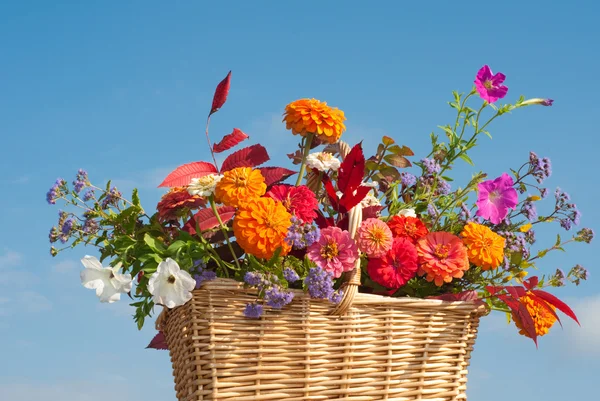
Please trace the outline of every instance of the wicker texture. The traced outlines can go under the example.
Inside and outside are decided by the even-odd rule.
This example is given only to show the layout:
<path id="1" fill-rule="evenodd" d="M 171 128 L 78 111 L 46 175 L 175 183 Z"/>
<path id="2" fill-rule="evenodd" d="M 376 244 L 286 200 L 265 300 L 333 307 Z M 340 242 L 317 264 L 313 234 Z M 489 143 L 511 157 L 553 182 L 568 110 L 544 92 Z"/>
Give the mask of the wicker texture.
<path id="1" fill-rule="evenodd" d="M 385 297 L 360 293 L 355 295 L 351 306 L 344 316 L 331 315 L 334 305 L 326 301 L 313 300 L 300 291 L 296 291 L 294 301 L 282 310 L 267 309 L 260 320 L 247 319 L 242 315 L 245 305 L 256 300 L 256 292 L 233 280 L 216 279 L 195 290 L 193 299 L 183 306 L 164 312 L 158 323 L 166 335 L 174 370 L 177 398 L 182 401 L 217 400 L 243 401 L 278 400 L 318 400 L 341 399 L 358 401 L 379 400 L 465 400 L 467 367 L 475 339 L 480 316 L 488 311 L 485 306 L 472 303 Z"/>

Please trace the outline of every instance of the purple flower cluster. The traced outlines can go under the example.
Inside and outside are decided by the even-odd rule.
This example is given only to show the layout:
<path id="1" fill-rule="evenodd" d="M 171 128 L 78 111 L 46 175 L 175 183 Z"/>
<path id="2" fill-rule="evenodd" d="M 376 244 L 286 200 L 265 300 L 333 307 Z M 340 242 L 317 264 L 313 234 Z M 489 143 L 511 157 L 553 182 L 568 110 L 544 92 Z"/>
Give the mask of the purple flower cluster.
<path id="1" fill-rule="evenodd" d="M 325 299 L 337 304 L 341 301 L 342 295 L 341 291 L 336 292 L 333 287 L 333 274 L 324 270 L 318 266 L 314 268 L 311 268 L 304 282 L 309 294 L 312 298 Z"/>
<path id="2" fill-rule="evenodd" d="M 413 174 L 405 172 L 402 172 L 400 176 L 402 186 L 407 187 L 411 187 L 415 185 L 417 181 L 416 177 Z"/>
<path id="3" fill-rule="evenodd" d="M 289 268 L 285 268 L 283 271 L 283 275 L 287 282 L 289 283 L 293 283 L 299 280 L 300 278 L 299 276 L 293 269 Z"/>
<path id="4" fill-rule="evenodd" d="M 580 265 L 575 265 L 569 272 L 567 276 L 571 282 L 575 284 L 575 285 L 579 285 L 581 281 L 582 280 L 586 281 L 589 277 L 589 272 L 584 267 Z"/>
<path id="5" fill-rule="evenodd" d="M 438 179 L 437 184 L 436 194 L 439 195 L 446 195 L 450 193 L 451 192 L 451 188 L 450 184 L 446 181 L 442 179 Z"/>
<path id="6" fill-rule="evenodd" d="M 560 269 L 557 269 L 554 275 L 549 278 L 549 284 L 554 287 L 561 287 L 566 285 L 566 277 L 564 271 Z"/>
<path id="7" fill-rule="evenodd" d="M 471 218 L 471 212 L 470 210 L 464 202 L 461 206 L 461 210 L 459 214 L 459 219 L 463 221 L 468 222 Z"/>
<path id="8" fill-rule="evenodd" d="M 538 216 L 535 204 L 531 201 L 530 200 L 526 200 L 523 204 L 521 208 L 521 212 L 528 220 L 532 221 L 536 220 Z"/>
<path id="9" fill-rule="evenodd" d="M 530 255 L 529 244 L 524 234 L 506 231 L 502 231 L 497 233 L 502 236 L 506 239 L 506 249 L 512 252 L 518 253 L 522 254 L 524 259 L 528 259 Z"/>
<path id="10" fill-rule="evenodd" d="M 420 161 L 421 162 L 426 173 L 431 175 L 435 174 L 440 173 L 441 169 L 441 165 L 436 161 L 438 160 L 425 158 Z"/>
<path id="11" fill-rule="evenodd" d="M 427 212 L 429 215 L 431 217 L 435 219 L 438 215 L 438 211 L 435 206 L 436 205 L 430 204 L 429 204 L 427 208 Z"/>
<path id="12" fill-rule="evenodd" d="M 280 309 L 288 304 L 293 301 L 294 296 L 293 292 L 284 290 L 279 286 L 273 286 L 266 290 L 264 298 L 267 305 L 273 307 L 271 308 Z"/>
<path id="13" fill-rule="evenodd" d="M 193 276 L 196 281 L 195 289 L 199 289 L 204 282 L 207 281 L 214 280 L 217 276 L 215 272 L 206 268 L 206 263 L 201 260 L 196 260 L 192 269 Z"/>
<path id="14" fill-rule="evenodd" d="M 529 163 L 529 173 L 533 175 L 536 179 L 538 183 L 542 183 L 546 179 L 551 176 L 551 163 L 549 158 L 545 157 L 540 159 L 534 152 L 530 152 Z"/>
<path id="15" fill-rule="evenodd" d="M 92 200 L 94 197 L 94 189 L 89 189 L 84 193 L 83 197 L 83 201 L 87 202 L 88 201 Z"/>
<path id="16" fill-rule="evenodd" d="M 590 228 L 584 228 L 577 232 L 576 238 L 575 236 L 575 241 L 580 242 L 591 243 L 594 237 L 594 231 Z"/>
<path id="17" fill-rule="evenodd" d="M 268 306 L 279 310 L 292 301 L 294 296 L 293 292 L 286 290 L 278 284 L 279 280 L 274 276 L 270 279 L 263 274 L 258 272 L 247 272 L 244 277 L 244 281 L 249 285 L 258 288 L 259 292 L 264 293 L 264 300 Z M 254 315 L 256 311 L 256 306 L 251 307 L 247 306 L 244 314 L 248 317 L 259 317 Z M 259 312 L 262 314 L 262 304 Z M 257 304 L 248 304 L 251 305 L 259 305 Z"/>
<path id="18" fill-rule="evenodd" d="M 82 169 L 79 169 L 77 173 L 76 178 L 73 182 L 73 189 L 78 195 L 84 187 L 88 185 L 89 185 L 88 175 L 86 171 Z"/>
<path id="19" fill-rule="evenodd" d="M 295 216 L 292 216 L 291 220 L 292 224 L 289 229 L 285 241 L 296 249 L 302 249 L 310 246 L 320 238 L 320 231 L 317 226 L 309 224 L 305 224 Z"/>
<path id="20" fill-rule="evenodd" d="M 78 225 L 74 219 L 70 217 L 69 218 L 70 214 L 64 211 L 59 211 L 58 227 L 54 227 L 52 228 L 49 236 L 50 242 L 55 242 L 59 239 L 61 243 L 66 243 L 69 239 L 74 230 L 78 228 L 77 225 Z"/>
<path id="21" fill-rule="evenodd" d="M 67 190 L 66 186 L 67 184 L 65 180 L 59 177 L 54 184 L 49 190 L 46 195 L 46 199 L 49 204 L 56 204 L 56 200 L 63 196 Z"/>
<path id="22" fill-rule="evenodd" d="M 107 209 L 110 206 L 116 206 L 118 205 L 118 201 L 121 199 L 122 195 L 120 191 L 118 191 L 116 187 L 112 187 L 109 192 L 106 192 L 106 196 L 102 201 L 102 202 L 101 206 L 103 210 Z"/>
<path id="23" fill-rule="evenodd" d="M 263 305 L 256 303 L 251 303 L 247 304 L 243 312 L 245 317 L 250 318 L 257 319 L 261 317 L 263 313 Z"/>
<path id="24" fill-rule="evenodd" d="M 578 225 L 580 221 L 581 214 L 574 203 L 570 203 L 570 196 L 559 188 L 557 188 L 555 192 L 555 197 L 556 201 L 555 206 L 555 214 L 562 217 L 558 217 L 561 227 L 568 231 L 572 228 L 572 225 Z"/>
<path id="25" fill-rule="evenodd" d="M 534 244 L 536 240 L 535 235 L 535 231 L 531 229 L 527 231 L 524 236 L 525 240 L 528 244 Z"/>

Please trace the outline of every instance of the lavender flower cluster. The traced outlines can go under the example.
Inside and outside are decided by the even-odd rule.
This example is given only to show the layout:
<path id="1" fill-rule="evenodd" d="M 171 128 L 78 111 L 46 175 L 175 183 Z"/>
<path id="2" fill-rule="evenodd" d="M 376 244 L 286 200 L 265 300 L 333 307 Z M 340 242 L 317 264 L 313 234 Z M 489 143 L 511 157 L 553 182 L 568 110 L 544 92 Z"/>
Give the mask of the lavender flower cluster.
<path id="1" fill-rule="evenodd" d="M 201 260 L 196 260 L 192 269 L 193 278 L 194 278 L 196 282 L 195 289 L 199 289 L 203 283 L 207 281 L 214 280 L 217 276 L 215 272 L 211 270 L 207 269 L 207 266 L 205 262 Z"/>
<path id="2" fill-rule="evenodd" d="M 291 220 L 292 224 L 289 229 L 285 241 L 296 249 L 302 249 L 310 246 L 320 238 L 320 231 L 317 226 L 310 224 L 304 224 L 300 218 L 299 220 L 296 216 L 292 216 Z"/>
<path id="3" fill-rule="evenodd" d="M 534 176 L 537 182 L 541 184 L 544 180 L 550 177 L 552 172 L 550 159 L 546 157 L 540 159 L 534 152 L 530 152 L 529 159 L 529 169 L 528 173 Z"/>
<path id="4" fill-rule="evenodd" d="M 578 225 L 580 221 L 581 214 L 574 203 L 570 203 L 570 196 L 559 188 L 557 188 L 555 192 L 555 210 L 553 214 L 560 216 L 558 219 L 561 226 L 567 231 L 571 229 L 573 225 Z"/>
<path id="5" fill-rule="evenodd" d="M 341 301 L 343 294 L 342 290 L 335 291 L 333 287 L 333 274 L 324 270 L 319 267 L 311 268 L 304 282 L 309 294 L 313 298 L 328 300 L 336 304 Z"/>
<path id="6" fill-rule="evenodd" d="M 294 293 L 285 289 L 279 284 L 279 281 L 276 276 L 271 275 L 267 276 L 264 274 L 257 272 L 247 272 L 244 277 L 244 281 L 250 286 L 257 287 L 264 300 L 267 305 L 275 309 L 280 309 L 293 301 Z M 262 314 L 264 310 L 263 305 L 256 302 L 247 304 L 244 311 L 244 315 L 249 318 L 259 318 Z M 291 278 L 295 278 L 290 272 L 284 273 L 284 274 Z"/>

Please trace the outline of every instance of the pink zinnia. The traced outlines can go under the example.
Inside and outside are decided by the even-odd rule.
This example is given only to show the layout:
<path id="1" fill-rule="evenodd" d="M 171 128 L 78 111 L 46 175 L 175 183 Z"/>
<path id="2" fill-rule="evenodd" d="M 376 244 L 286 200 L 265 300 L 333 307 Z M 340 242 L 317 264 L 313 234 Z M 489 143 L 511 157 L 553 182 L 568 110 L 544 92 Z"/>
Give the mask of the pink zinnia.
<path id="1" fill-rule="evenodd" d="M 488 65 L 484 65 L 478 72 L 474 82 L 477 90 L 482 99 L 491 104 L 502 98 L 507 94 L 508 89 L 509 88 L 502 84 L 506 78 L 504 74 L 498 73 L 494 75 Z"/>
<path id="2" fill-rule="evenodd" d="M 392 247 L 385 255 L 380 258 L 370 259 L 367 268 L 370 278 L 377 283 L 388 288 L 397 289 L 403 286 L 416 275 L 418 267 L 417 261 L 418 257 L 417 251 L 414 245 L 408 238 L 393 238 L 393 243 Z"/>
<path id="3" fill-rule="evenodd" d="M 307 251 L 307 257 L 324 270 L 332 273 L 335 278 L 340 277 L 343 272 L 353 270 L 355 261 L 359 256 L 357 245 L 351 237 L 348 231 L 344 231 L 337 227 L 328 227 L 321 230 L 319 240 L 309 247 Z"/>
<path id="4" fill-rule="evenodd" d="M 389 227 L 381 220 L 374 218 L 369 218 L 362 222 L 357 234 L 358 238 L 358 246 L 369 258 L 376 258 L 385 255 L 388 250 L 391 249 L 393 242 L 393 236 Z"/>
<path id="5" fill-rule="evenodd" d="M 311 223 L 317 216 L 316 211 L 318 208 L 318 202 L 314 193 L 307 187 L 303 185 L 298 187 L 284 184 L 282 185 L 274 185 L 266 194 L 266 196 L 278 200 L 286 207 L 287 211 L 297 217 L 305 223 Z"/>
<path id="6" fill-rule="evenodd" d="M 518 196 L 517 192 L 513 187 L 514 183 L 512 178 L 507 173 L 503 173 L 502 175 L 494 180 L 489 180 L 478 184 L 479 192 L 477 202 L 478 209 L 476 215 L 488 220 L 495 224 L 499 224 L 508 214 L 509 209 L 514 209 L 518 202 Z"/>

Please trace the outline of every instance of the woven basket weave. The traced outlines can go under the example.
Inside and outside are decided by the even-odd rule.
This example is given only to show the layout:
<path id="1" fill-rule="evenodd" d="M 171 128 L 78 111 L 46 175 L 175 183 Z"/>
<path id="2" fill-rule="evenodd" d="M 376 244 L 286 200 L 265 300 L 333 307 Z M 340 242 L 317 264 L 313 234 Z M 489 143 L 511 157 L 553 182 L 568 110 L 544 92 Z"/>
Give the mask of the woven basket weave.
<path id="1" fill-rule="evenodd" d="M 256 292 L 233 280 L 217 279 L 204 284 L 187 304 L 164 313 L 159 323 L 166 336 L 173 365 L 177 396 L 180 401 L 221 400 L 319 400 L 340 399 L 360 401 L 373 400 L 465 400 L 467 368 L 475 339 L 480 316 L 488 311 L 484 306 L 475 303 L 386 297 L 360 293 L 355 296 L 351 308 L 342 316 L 331 315 L 332 303 L 311 299 L 301 291 L 296 291 L 294 301 L 282 310 L 267 310 L 260 320 L 252 320 L 244 317 L 242 312 L 246 303 L 256 301 Z"/>

